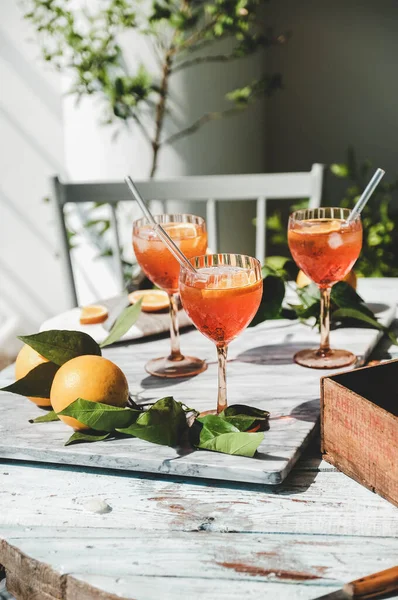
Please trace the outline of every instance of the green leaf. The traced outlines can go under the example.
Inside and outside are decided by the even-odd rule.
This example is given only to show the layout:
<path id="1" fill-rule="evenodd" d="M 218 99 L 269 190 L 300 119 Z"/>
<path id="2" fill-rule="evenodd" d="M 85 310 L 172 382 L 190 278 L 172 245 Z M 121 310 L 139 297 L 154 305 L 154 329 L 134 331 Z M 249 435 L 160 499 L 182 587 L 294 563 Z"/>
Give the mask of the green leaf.
<path id="1" fill-rule="evenodd" d="M 313 282 L 303 288 L 297 288 L 296 293 L 301 301 L 301 305 L 291 305 L 291 307 L 295 312 L 298 318 L 306 320 L 314 316 L 318 321 L 320 312 L 320 293 L 318 288 Z"/>
<path id="2" fill-rule="evenodd" d="M 268 319 L 274 319 L 279 318 L 285 293 L 285 285 L 283 280 L 279 277 L 275 275 L 267 275 L 263 280 L 263 290 L 261 302 L 257 312 L 249 326 L 252 327 Z"/>
<path id="3" fill-rule="evenodd" d="M 205 415 L 207 416 L 197 418 L 194 422 L 190 430 L 190 438 L 194 446 L 202 447 L 201 445 L 220 435 L 228 433 L 236 433 L 240 430 L 232 424 L 222 418 L 218 415 Z"/>
<path id="4" fill-rule="evenodd" d="M 7 386 L 0 390 L 17 394 L 29 397 L 49 398 L 52 382 L 59 366 L 51 362 L 47 362 L 39 365 L 30 371 L 26 376 Z"/>
<path id="5" fill-rule="evenodd" d="M 155 1 L 152 6 L 152 13 L 149 17 L 149 22 L 160 21 L 158 20 L 166 19 L 170 19 L 170 18 L 172 14 L 170 8 L 164 5 L 161 5 L 159 2 Z"/>
<path id="6" fill-rule="evenodd" d="M 215 451 L 230 454 L 234 454 L 252 457 L 256 451 L 258 446 L 264 438 L 264 433 L 249 433 L 240 431 L 239 426 L 244 426 L 243 418 L 232 423 L 233 418 L 238 410 L 245 410 L 252 411 L 256 418 L 260 415 L 264 417 L 264 411 L 241 405 L 236 405 L 226 409 L 221 415 L 207 415 L 203 417 L 199 417 L 194 423 L 189 432 L 189 437 L 192 444 L 197 448 Z M 229 410 L 231 421 L 224 417 Z M 253 423 L 253 417 L 250 422 Z"/>
<path id="7" fill-rule="evenodd" d="M 38 417 L 34 419 L 30 419 L 29 422 L 32 423 L 40 423 L 58 421 L 59 419 L 58 415 L 53 410 L 48 412 L 44 415 Z"/>
<path id="8" fill-rule="evenodd" d="M 378 322 L 376 318 L 364 313 L 360 310 L 352 308 L 342 308 L 338 309 L 332 313 L 332 319 L 336 321 L 337 320 L 349 318 L 361 321 L 369 325 L 373 328 L 377 329 L 386 333 L 394 345 L 398 345 L 398 341 L 394 333 L 385 326 Z"/>
<path id="9" fill-rule="evenodd" d="M 103 432 L 112 432 L 119 428 L 125 428 L 130 426 L 142 412 L 129 408 L 121 408 L 97 402 L 93 402 L 78 398 L 67 407 L 58 413 L 58 415 L 69 416 L 75 418 L 91 429 Z"/>
<path id="10" fill-rule="evenodd" d="M 223 411 L 220 413 L 219 418 L 223 419 L 232 424 L 240 431 L 244 432 L 259 425 L 261 430 L 264 431 L 269 428 L 269 417 L 270 413 L 267 411 L 253 407 L 244 405 L 237 404 L 229 406 Z"/>
<path id="11" fill-rule="evenodd" d="M 199 448 L 233 455 L 237 455 L 249 457 L 253 457 L 258 447 L 264 438 L 264 433 L 260 432 L 256 433 L 238 432 L 226 433 L 219 435 L 200 443 Z"/>
<path id="12" fill-rule="evenodd" d="M 171 397 L 166 397 L 157 401 L 149 410 L 142 412 L 135 422 L 128 427 L 121 428 L 117 428 L 118 432 L 136 437 L 153 443 L 170 446 L 177 446 L 187 428 L 186 416 L 182 405 Z"/>
<path id="13" fill-rule="evenodd" d="M 101 434 L 89 432 L 81 431 L 75 431 L 72 435 L 67 441 L 64 445 L 66 446 L 77 443 L 88 442 L 92 442 L 101 441 L 106 439 L 112 434 L 108 433 L 110 432 Z"/>
<path id="14" fill-rule="evenodd" d="M 297 288 L 296 292 L 299 298 L 302 302 L 305 307 L 311 306 L 314 302 L 320 300 L 320 293 L 319 289 L 316 284 L 312 283 L 302 288 Z"/>
<path id="15" fill-rule="evenodd" d="M 280 277 L 285 280 L 293 279 L 296 272 L 296 268 L 294 262 L 290 258 L 282 256 L 270 256 L 265 259 L 264 264 L 262 271 L 264 277 L 268 275 L 276 275 Z"/>
<path id="16" fill-rule="evenodd" d="M 342 178 L 347 178 L 349 175 L 349 170 L 347 165 L 345 164 L 331 164 L 330 167 L 330 171 L 336 176 Z"/>
<path id="17" fill-rule="evenodd" d="M 344 281 L 340 281 L 332 287 L 331 296 L 331 302 L 339 308 L 354 308 L 373 318 L 374 318 L 373 312 L 365 305 L 363 300 L 351 285 Z"/>
<path id="18" fill-rule="evenodd" d="M 140 314 L 141 310 L 142 298 L 139 301 L 130 306 L 125 308 L 116 320 L 109 334 L 105 340 L 101 344 L 101 348 L 102 348 L 118 341 L 134 324 L 137 320 Z"/>
<path id="19" fill-rule="evenodd" d="M 93 338 L 87 334 L 79 331 L 57 330 L 50 330 L 36 334 L 25 336 L 18 336 L 20 340 L 27 344 L 48 360 L 60 366 L 72 359 L 78 356 L 85 355 L 96 355 L 101 356 L 101 352 L 100 348 Z"/>

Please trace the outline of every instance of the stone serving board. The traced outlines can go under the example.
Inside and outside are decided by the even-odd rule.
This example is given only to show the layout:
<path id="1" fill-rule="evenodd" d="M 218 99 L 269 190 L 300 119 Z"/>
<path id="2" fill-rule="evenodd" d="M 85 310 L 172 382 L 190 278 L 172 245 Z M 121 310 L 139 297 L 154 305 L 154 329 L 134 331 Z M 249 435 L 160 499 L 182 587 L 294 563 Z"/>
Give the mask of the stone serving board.
<path id="1" fill-rule="evenodd" d="M 329 372 L 305 369 L 295 364 L 292 359 L 294 353 L 301 348 L 318 346 L 320 334 L 301 323 L 281 320 L 267 322 L 246 331 L 231 345 L 227 372 L 229 404 L 244 403 L 266 409 L 271 413 L 270 426 L 255 458 L 232 456 L 205 451 L 198 451 L 182 454 L 172 448 L 159 446 L 133 438 L 67 446 L 63 445 L 73 431 L 61 422 L 30 424 L 28 420 L 44 413 L 25 398 L 6 393 L 0 393 L 0 458 L 155 473 L 172 476 L 195 477 L 273 485 L 281 483 L 295 463 L 316 427 L 319 417 L 319 377 Z M 192 379 L 162 380 L 146 375 L 144 365 L 149 358 L 167 354 L 169 347 L 169 339 L 148 339 L 104 349 L 104 355 L 118 364 L 126 374 L 133 397 L 139 402 L 145 403 L 169 395 L 199 410 L 216 408 L 217 372 L 214 345 L 197 331 L 190 331 L 182 335 L 182 351 L 207 359 L 209 369 Z M 332 332 L 331 340 L 334 347 L 343 347 L 357 354 L 359 364 L 363 362 L 380 338 L 380 333 L 372 329 L 354 328 L 341 328 Z M 387 326 L 395 318 L 396 304 L 385 305 L 378 304 L 378 315 L 381 322 Z M 12 369 L 7 369 L 0 374 L 0 383 L 3 387 L 13 380 Z"/>
<path id="2" fill-rule="evenodd" d="M 103 300 L 99 303 L 108 309 L 109 318 L 105 322 L 96 324 L 86 325 L 80 324 L 81 307 L 76 307 L 52 317 L 41 324 L 40 331 L 56 329 L 75 330 L 87 333 L 99 344 L 103 342 L 108 335 L 116 317 L 125 307 L 129 306 L 128 299 L 126 295 Z M 168 332 L 170 327 L 170 320 L 168 308 L 163 311 L 155 313 L 149 313 L 141 312 L 137 321 L 124 335 L 120 341 L 130 341 L 152 335 Z M 178 313 L 180 329 L 187 327 L 192 326 L 192 322 L 181 307 Z"/>

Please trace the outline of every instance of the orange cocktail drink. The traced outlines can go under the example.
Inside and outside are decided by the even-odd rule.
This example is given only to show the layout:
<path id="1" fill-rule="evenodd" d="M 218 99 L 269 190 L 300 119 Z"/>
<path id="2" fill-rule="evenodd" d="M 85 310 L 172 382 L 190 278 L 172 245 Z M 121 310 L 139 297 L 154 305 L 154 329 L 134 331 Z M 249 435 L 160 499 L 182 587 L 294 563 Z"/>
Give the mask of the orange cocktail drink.
<path id="1" fill-rule="evenodd" d="M 295 261 L 310 279 L 322 287 L 328 287 L 343 279 L 352 268 L 359 256 L 362 245 L 362 227 L 359 219 L 348 225 L 343 219 L 324 219 L 311 219 L 300 221 L 296 221 L 288 231 L 288 238 L 290 250 Z"/>
<path id="2" fill-rule="evenodd" d="M 158 236 L 145 218 L 133 222 L 133 248 L 139 265 L 150 280 L 168 293 L 170 304 L 170 324 L 171 352 L 169 356 L 153 359 L 147 363 L 146 369 L 150 374 L 161 377 L 184 377 L 194 375 L 206 369 L 206 363 L 198 358 L 183 356 L 180 351 L 178 324 L 178 305 L 177 294 L 179 286 L 180 265 L 163 241 Z M 189 258 L 207 252 L 207 235 L 205 222 L 201 217 L 185 214 L 165 214 L 155 216 L 155 221 L 162 226 L 184 254 Z"/>
<path id="3" fill-rule="evenodd" d="M 219 381 L 217 413 L 221 412 L 227 406 L 226 391 L 226 361 L 228 344 L 242 332 L 252 320 L 256 313 L 261 302 L 263 286 L 260 263 L 255 259 L 247 256 L 227 254 L 218 254 L 196 257 L 190 261 L 197 270 L 197 275 L 185 269 L 181 269 L 180 280 L 180 293 L 183 307 L 199 331 L 214 342 L 217 346 L 219 370 Z"/>
<path id="4" fill-rule="evenodd" d="M 228 344 L 241 333 L 252 320 L 258 308 L 262 292 L 262 281 L 255 280 L 255 274 L 251 280 L 247 273 L 235 267 L 225 266 L 221 267 L 205 268 L 200 269 L 200 273 L 208 278 L 206 282 L 197 281 L 190 284 L 181 283 L 180 292 L 184 308 L 199 331 L 218 345 Z"/>
<path id="5" fill-rule="evenodd" d="M 150 280 L 157 286 L 171 294 L 178 292 L 180 267 L 178 262 L 164 243 L 156 234 L 149 224 L 143 224 L 146 220 L 142 219 L 135 224 L 133 236 L 133 246 L 136 258 L 142 269 Z M 165 222 L 161 225 L 187 258 L 205 254 L 207 249 L 207 233 L 203 219 L 197 217 L 197 222 L 181 222 L 175 221 Z"/>
<path id="6" fill-rule="evenodd" d="M 330 301 L 331 287 L 346 276 L 354 265 L 360 253 L 362 245 L 362 226 L 359 214 L 350 220 L 351 211 L 347 209 L 326 207 L 322 208 L 297 211 L 290 216 L 288 230 L 288 242 L 291 253 L 296 263 L 303 272 L 319 286 L 321 297 L 321 315 L 320 319 L 321 335 L 321 344 L 317 350 L 302 350 L 294 355 L 294 360 L 300 365 L 315 368 L 337 368 L 346 366 L 354 362 L 356 358 L 354 354 L 345 350 L 331 350 L 329 341 L 330 319 Z"/>

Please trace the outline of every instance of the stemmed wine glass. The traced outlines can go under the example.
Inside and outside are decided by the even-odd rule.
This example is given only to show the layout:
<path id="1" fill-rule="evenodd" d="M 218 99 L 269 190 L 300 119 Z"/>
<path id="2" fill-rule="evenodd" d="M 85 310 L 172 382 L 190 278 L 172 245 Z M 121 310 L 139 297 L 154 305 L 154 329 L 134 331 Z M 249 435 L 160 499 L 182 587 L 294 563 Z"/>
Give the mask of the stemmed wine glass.
<path id="1" fill-rule="evenodd" d="M 329 341 L 330 321 L 330 302 L 331 288 L 336 282 L 341 281 L 353 267 L 360 253 L 362 245 L 362 226 L 359 213 L 354 213 L 350 219 L 351 210 L 344 208 L 326 207 L 296 211 L 290 216 L 288 228 L 288 241 L 290 250 L 294 260 L 301 270 L 319 287 L 321 296 L 321 313 L 320 317 L 321 339 L 320 348 L 303 350 L 295 354 L 294 358 L 295 362 L 303 366 L 320 369 L 344 367 L 351 364 L 356 360 L 356 356 L 347 350 L 331 349 Z"/>
<path id="2" fill-rule="evenodd" d="M 206 363 L 201 359 L 182 355 L 180 350 L 178 320 L 178 294 L 180 265 L 163 241 L 156 233 L 146 217 L 133 222 L 133 246 L 136 258 L 143 271 L 154 284 L 168 293 L 170 305 L 170 325 L 171 351 L 169 356 L 150 360 L 146 365 L 147 372 L 155 376 L 166 378 L 185 377 L 195 375 L 207 369 Z M 205 253 L 207 249 L 207 235 L 205 221 L 200 217 L 188 214 L 162 214 L 154 216 L 156 223 L 159 223 L 181 250 L 188 258 Z"/>
<path id="3" fill-rule="evenodd" d="M 226 365 L 228 344 L 244 330 L 256 314 L 262 297 L 263 286 L 260 263 L 257 259 L 247 256 L 235 254 L 215 254 L 191 258 L 191 262 L 197 272 L 191 271 L 186 268 L 181 268 L 180 275 L 180 294 L 183 307 L 199 331 L 216 344 L 218 359 L 218 390 L 217 415 L 227 407 L 226 382 Z"/>

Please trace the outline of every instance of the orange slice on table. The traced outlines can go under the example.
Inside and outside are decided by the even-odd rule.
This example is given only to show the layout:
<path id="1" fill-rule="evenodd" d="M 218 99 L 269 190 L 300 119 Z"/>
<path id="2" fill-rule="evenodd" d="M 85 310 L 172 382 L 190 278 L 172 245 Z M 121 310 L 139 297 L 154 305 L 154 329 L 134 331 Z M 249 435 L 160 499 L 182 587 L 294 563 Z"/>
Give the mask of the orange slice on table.
<path id="1" fill-rule="evenodd" d="M 153 312 L 161 310 L 169 307 L 169 298 L 167 293 L 162 290 L 150 289 L 148 290 L 137 290 L 129 294 L 128 297 L 130 303 L 133 304 L 140 300 L 142 297 L 142 303 L 141 307 L 144 312 Z"/>
<path id="2" fill-rule="evenodd" d="M 80 324 L 95 324 L 100 323 L 104 321 L 108 318 L 108 312 L 107 308 L 101 305 L 92 305 L 88 306 L 82 307 L 80 317 Z"/>

